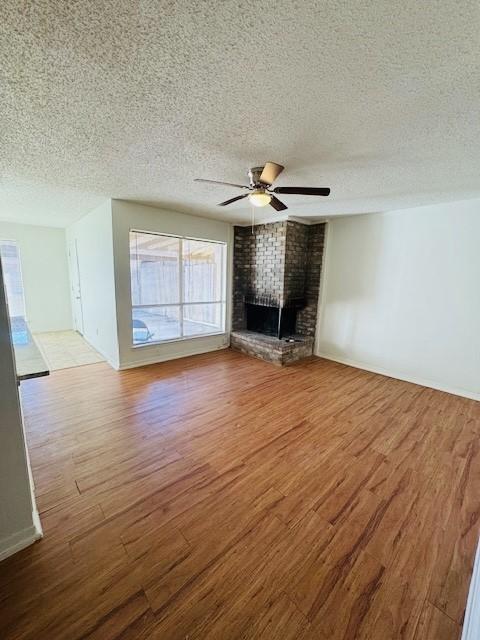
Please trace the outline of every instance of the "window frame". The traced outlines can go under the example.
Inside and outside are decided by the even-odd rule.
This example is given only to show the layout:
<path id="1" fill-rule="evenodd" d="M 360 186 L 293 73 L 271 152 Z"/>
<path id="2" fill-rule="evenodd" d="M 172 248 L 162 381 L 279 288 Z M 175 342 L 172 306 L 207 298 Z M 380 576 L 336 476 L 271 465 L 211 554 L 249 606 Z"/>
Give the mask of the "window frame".
<path id="1" fill-rule="evenodd" d="M 22 259 L 19 240 L 15 239 L 11 238 L 11 239 L 4 237 L 0 237 L 0 243 L 10 243 L 15 246 L 17 251 L 19 268 L 19 272 L 22 294 L 23 307 L 24 315 L 22 316 L 24 321 L 28 324 L 27 309 L 25 291 Z M 4 282 L 5 290 L 5 294 L 7 301 L 7 303 L 9 318 L 18 317 L 20 316 L 10 316 L 10 309 L 8 305 L 8 299 L 7 295 L 6 286 Z M 5 280 L 5 273 L 3 273 L 4 278 Z M 2 269 L 3 271 L 3 264 Z"/>
<path id="2" fill-rule="evenodd" d="M 227 257 L 228 243 L 224 241 L 160 232 L 131 228 L 129 232 L 129 261 L 130 283 L 130 318 L 133 318 L 133 309 L 179 307 L 179 322 L 181 335 L 174 338 L 168 338 L 139 343 L 134 343 L 132 329 L 130 333 L 131 348 L 141 348 L 174 342 L 180 342 L 214 336 L 226 335 L 227 313 L 227 269 L 228 261 Z M 134 305 L 131 286 L 132 278 L 130 243 L 131 233 L 136 233 L 162 237 L 175 238 L 179 240 L 179 302 L 171 303 L 161 303 Z M 222 299 L 208 302 L 183 302 L 184 294 L 183 241 L 196 241 L 219 245 L 223 247 L 221 262 L 221 287 Z M 183 308 L 185 307 L 208 304 L 223 304 L 222 314 L 223 326 L 222 330 L 194 335 L 184 335 L 183 324 Z"/>

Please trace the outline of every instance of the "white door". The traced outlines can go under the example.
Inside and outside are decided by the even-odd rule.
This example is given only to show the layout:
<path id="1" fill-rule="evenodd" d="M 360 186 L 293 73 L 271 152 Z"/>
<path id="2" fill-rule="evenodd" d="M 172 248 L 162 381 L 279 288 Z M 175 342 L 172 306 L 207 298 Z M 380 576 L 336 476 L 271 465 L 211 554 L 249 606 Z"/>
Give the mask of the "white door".
<path id="1" fill-rule="evenodd" d="M 81 334 L 83 335 L 83 317 L 81 293 L 80 272 L 79 266 L 78 245 L 76 239 L 70 243 L 69 251 L 69 255 L 71 271 L 72 306 L 74 328 Z"/>

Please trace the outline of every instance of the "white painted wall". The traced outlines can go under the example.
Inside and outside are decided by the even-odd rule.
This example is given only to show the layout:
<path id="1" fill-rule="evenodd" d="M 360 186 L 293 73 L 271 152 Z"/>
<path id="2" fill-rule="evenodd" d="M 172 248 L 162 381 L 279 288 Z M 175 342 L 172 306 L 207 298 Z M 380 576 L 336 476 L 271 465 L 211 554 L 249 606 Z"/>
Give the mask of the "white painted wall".
<path id="1" fill-rule="evenodd" d="M 378 214 L 335 219 L 328 223 L 326 248 L 316 348 L 317 355 L 480 400 L 480 200 L 471 200 Z"/>
<path id="2" fill-rule="evenodd" d="M 0 560 L 10 555 L 38 539 L 42 534 L 34 499 L 23 427 L 9 327 L 9 323 L 2 276 L 0 264 Z"/>
<path id="3" fill-rule="evenodd" d="M 15 240 L 19 248 L 25 297 L 27 319 L 32 332 L 53 331 L 67 330 L 72 328 L 72 323 L 69 280 L 65 230 L 59 228 L 0 222 L 0 239 Z"/>
<path id="4" fill-rule="evenodd" d="M 67 228 L 67 243 L 70 247 L 72 242 L 76 241 L 77 247 L 83 321 L 83 334 L 87 341 L 100 353 L 104 356 L 113 367 L 118 368 L 119 363 L 116 312 L 111 201 L 107 201 Z"/>
<path id="5" fill-rule="evenodd" d="M 231 323 L 230 301 L 231 297 L 231 271 L 233 228 L 229 223 L 189 215 L 124 201 L 112 200 L 115 264 L 115 276 L 120 366 L 122 368 L 137 366 L 209 351 L 226 347 L 229 343 L 229 331 Z M 192 338 L 188 340 L 152 345 L 132 346 L 131 319 L 131 297 L 129 247 L 129 233 L 131 229 L 156 232 L 216 241 L 227 242 L 227 306 L 226 323 L 227 331 L 225 335 Z"/>

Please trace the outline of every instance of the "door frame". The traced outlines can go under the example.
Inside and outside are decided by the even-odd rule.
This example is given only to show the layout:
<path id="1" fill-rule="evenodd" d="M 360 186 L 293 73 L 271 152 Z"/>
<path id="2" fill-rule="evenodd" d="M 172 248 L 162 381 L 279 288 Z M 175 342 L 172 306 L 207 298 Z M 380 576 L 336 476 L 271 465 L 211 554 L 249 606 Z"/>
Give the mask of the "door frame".
<path id="1" fill-rule="evenodd" d="M 77 239 L 75 237 L 70 243 L 69 252 L 71 275 L 72 316 L 74 329 L 83 336 L 84 328 L 84 324 L 82 298 L 80 272 L 78 245 Z"/>

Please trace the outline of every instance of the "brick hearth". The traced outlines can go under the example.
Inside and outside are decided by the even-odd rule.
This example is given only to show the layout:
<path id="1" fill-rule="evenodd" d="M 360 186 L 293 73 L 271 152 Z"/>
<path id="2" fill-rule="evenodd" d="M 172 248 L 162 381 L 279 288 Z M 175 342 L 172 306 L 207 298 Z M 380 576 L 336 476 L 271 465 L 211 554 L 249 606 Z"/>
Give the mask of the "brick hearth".
<path id="1" fill-rule="evenodd" d="M 293 336 L 289 339 L 279 339 L 275 337 L 247 330 L 240 330 L 231 332 L 231 347 L 248 355 L 254 356 L 280 366 L 289 364 L 312 355 L 313 349 L 314 338 L 309 336 Z"/>

